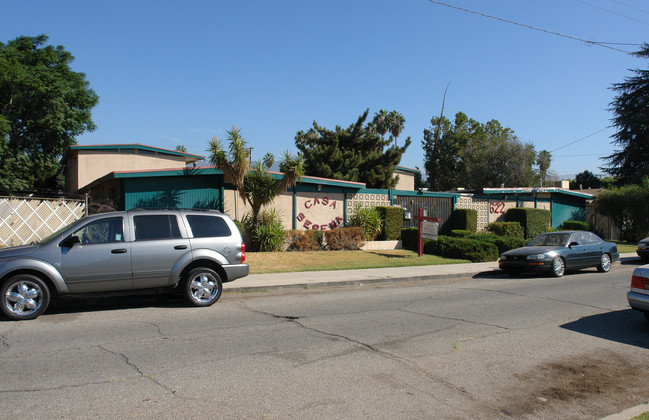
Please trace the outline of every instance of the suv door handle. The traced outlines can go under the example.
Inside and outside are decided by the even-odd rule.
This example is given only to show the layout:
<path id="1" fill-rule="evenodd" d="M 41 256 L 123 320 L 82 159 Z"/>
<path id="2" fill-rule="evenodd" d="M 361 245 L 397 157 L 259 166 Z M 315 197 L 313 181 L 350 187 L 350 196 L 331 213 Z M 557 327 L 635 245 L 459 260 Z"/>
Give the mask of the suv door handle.
<path id="1" fill-rule="evenodd" d="M 125 249 L 115 249 L 110 251 L 112 252 L 110 253 L 115 254 L 122 254 L 127 252 L 127 250 Z"/>
<path id="2" fill-rule="evenodd" d="M 175 250 L 180 250 L 187 249 L 187 245 L 177 245 L 175 246 L 174 247 Z"/>

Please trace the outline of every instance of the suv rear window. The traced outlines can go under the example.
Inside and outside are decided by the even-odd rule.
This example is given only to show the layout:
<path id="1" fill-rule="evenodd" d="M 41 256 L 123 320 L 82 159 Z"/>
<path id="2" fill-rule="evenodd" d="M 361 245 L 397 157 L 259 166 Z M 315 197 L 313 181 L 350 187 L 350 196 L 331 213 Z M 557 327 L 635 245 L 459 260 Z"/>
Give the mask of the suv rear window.
<path id="1" fill-rule="evenodd" d="M 177 217 L 173 215 L 143 215 L 141 216 L 134 216 L 135 238 L 137 240 L 145 240 L 168 239 L 181 238 L 180 230 L 178 226 Z"/>
<path id="2" fill-rule="evenodd" d="M 227 237 L 231 235 L 231 231 L 226 222 L 220 217 L 204 215 L 187 215 L 186 217 L 191 229 L 194 238 L 213 237 Z"/>

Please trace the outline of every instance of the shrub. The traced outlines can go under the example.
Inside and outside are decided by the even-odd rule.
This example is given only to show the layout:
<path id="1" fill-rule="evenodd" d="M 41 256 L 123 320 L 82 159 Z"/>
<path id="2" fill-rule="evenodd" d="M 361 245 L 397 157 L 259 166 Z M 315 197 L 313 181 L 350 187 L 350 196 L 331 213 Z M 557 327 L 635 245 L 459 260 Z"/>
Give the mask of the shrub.
<path id="1" fill-rule="evenodd" d="M 551 213 L 549 210 L 529 208 L 510 208 L 505 214 L 505 221 L 510 222 L 518 222 L 523 227 L 525 234 L 525 238 L 533 238 L 540 234 L 548 231 L 548 228 L 551 224 Z"/>
<path id="2" fill-rule="evenodd" d="M 381 217 L 382 229 L 377 239 L 380 240 L 398 240 L 400 236 L 403 223 L 403 208 L 399 207 L 385 206 L 377 206 L 376 209 Z"/>
<path id="3" fill-rule="evenodd" d="M 474 233 L 477 231 L 477 210 L 471 209 L 456 209 L 453 213 L 453 230 L 467 230 Z"/>
<path id="4" fill-rule="evenodd" d="M 402 248 L 407 250 L 418 251 L 418 232 L 417 228 L 405 228 L 401 230 Z"/>
<path id="5" fill-rule="evenodd" d="M 424 253 L 438 255 L 450 258 L 461 259 L 467 259 L 473 262 L 477 262 L 496 261 L 499 255 L 498 249 L 495 244 L 486 241 L 482 241 L 474 239 L 443 236 L 439 236 L 437 240 L 426 240 L 424 246 Z"/>
<path id="6" fill-rule="evenodd" d="M 319 230 L 291 230 L 286 232 L 285 236 L 288 243 L 287 251 L 316 251 L 322 248 L 322 243 L 323 233 Z"/>
<path id="7" fill-rule="evenodd" d="M 500 254 L 509 250 L 518 248 L 523 247 L 527 244 L 528 240 L 524 238 L 520 237 L 506 236 L 498 236 L 494 243 L 497 247 Z"/>
<path id="8" fill-rule="evenodd" d="M 487 226 L 487 231 L 495 234 L 499 236 L 507 236 L 511 237 L 524 238 L 524 230 L 519 222 L 493 222 Z"/>
<path id="9" fill-rule="evenodd" d="M 279 221 L 274 221 L 269 223 L 262 223 L 258 224 L 257 228 L 253 233 L 253 242 L 258 250 L 262 252 L 270 252 L 279 251 L 283 248 L 284 240 L 284 230 L 282 225 Z"/>
<path id="10" fill-rule="evenodd" d="M 354 213 L 350 219 L 349 226 L 354 227 L 361 227 L 364 232 L 363 240 L 372 241 L 381 233 L 382 227 L 382 222 L 380 214 L 375 207 L 363 207 L 357 204 L 354 208 Z"/>
<path id="11" fill-rule="evenodd" d="M 359 250 L 364 244 L 363 240 L 364 236 L 363 228 L 359 227 L 350 227 L 346 228 L 336 228 L 329 231 L 325 231 L 325 240 L 327 245 L 327 249 L 332 250 Z"/>
<path id="12" fill-rule="evenodd" d="M 468 230 L 463 230 L 457 229 L 451 231 L 451 236 L 454 237 L 467 237 L 473 234 L 472 232 Z"/>
<path id="13" fill-rule="evenodd" d="M 588 222 L 582 221 L 570 220 L 568 221 L 563 221 L 565 222 L 561 225 L 560 230 L 577 230 L 590 231 L 592 230 L 592 226 Z"/>
<path id="14" fill-rule="evenodd" d="M 244 231 L 243 237 L 246 244 L 250 246 L 251 251 L 264 251 L 268 252 L 282 250 L 284 243 L 284 230 L 281 221 L 280 213 L 274 209 L 270 209 L 259 212 L 257 227 L 254 226 L 251 213 L 246 214 L 243 219 Z"/>

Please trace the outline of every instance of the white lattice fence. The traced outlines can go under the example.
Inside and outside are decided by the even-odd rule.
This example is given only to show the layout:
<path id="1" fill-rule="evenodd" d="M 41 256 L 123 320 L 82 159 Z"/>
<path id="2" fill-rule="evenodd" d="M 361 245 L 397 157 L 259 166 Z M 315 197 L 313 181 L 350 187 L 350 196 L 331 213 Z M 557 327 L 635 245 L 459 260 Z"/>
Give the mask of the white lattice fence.
<path id="1" fill-rule="evenodd" d="M 45 238 L 62 227 L 82 217 L 85 213 L 85 201 L 62 199 L 40 199 L 32 198 L 24 199 L 20 198 L 0 197 L 0 246 L 11 246 L 27 244 Z"/>

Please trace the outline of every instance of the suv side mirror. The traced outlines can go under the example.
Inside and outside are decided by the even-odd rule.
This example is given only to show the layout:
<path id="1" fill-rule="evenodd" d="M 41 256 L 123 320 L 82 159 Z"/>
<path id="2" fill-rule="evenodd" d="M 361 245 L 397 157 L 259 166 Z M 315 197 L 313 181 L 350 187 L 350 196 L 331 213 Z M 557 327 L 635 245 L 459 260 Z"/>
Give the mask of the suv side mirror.
<path id="1" fill-rule="evenodd" d="M 574 246 L 578 246 L 579 244 L 578 242 L 574 241 L 569 244 L 569 248 L 572 248 Z"/>
<path id="2" fill-rule="evenodd" d="M 62 247 L 71 248 L 76 244 L 82 243 L 79 237 L 75 235 L 71 235 L 67 237 L 60 243 L 61 248 Z"/>

